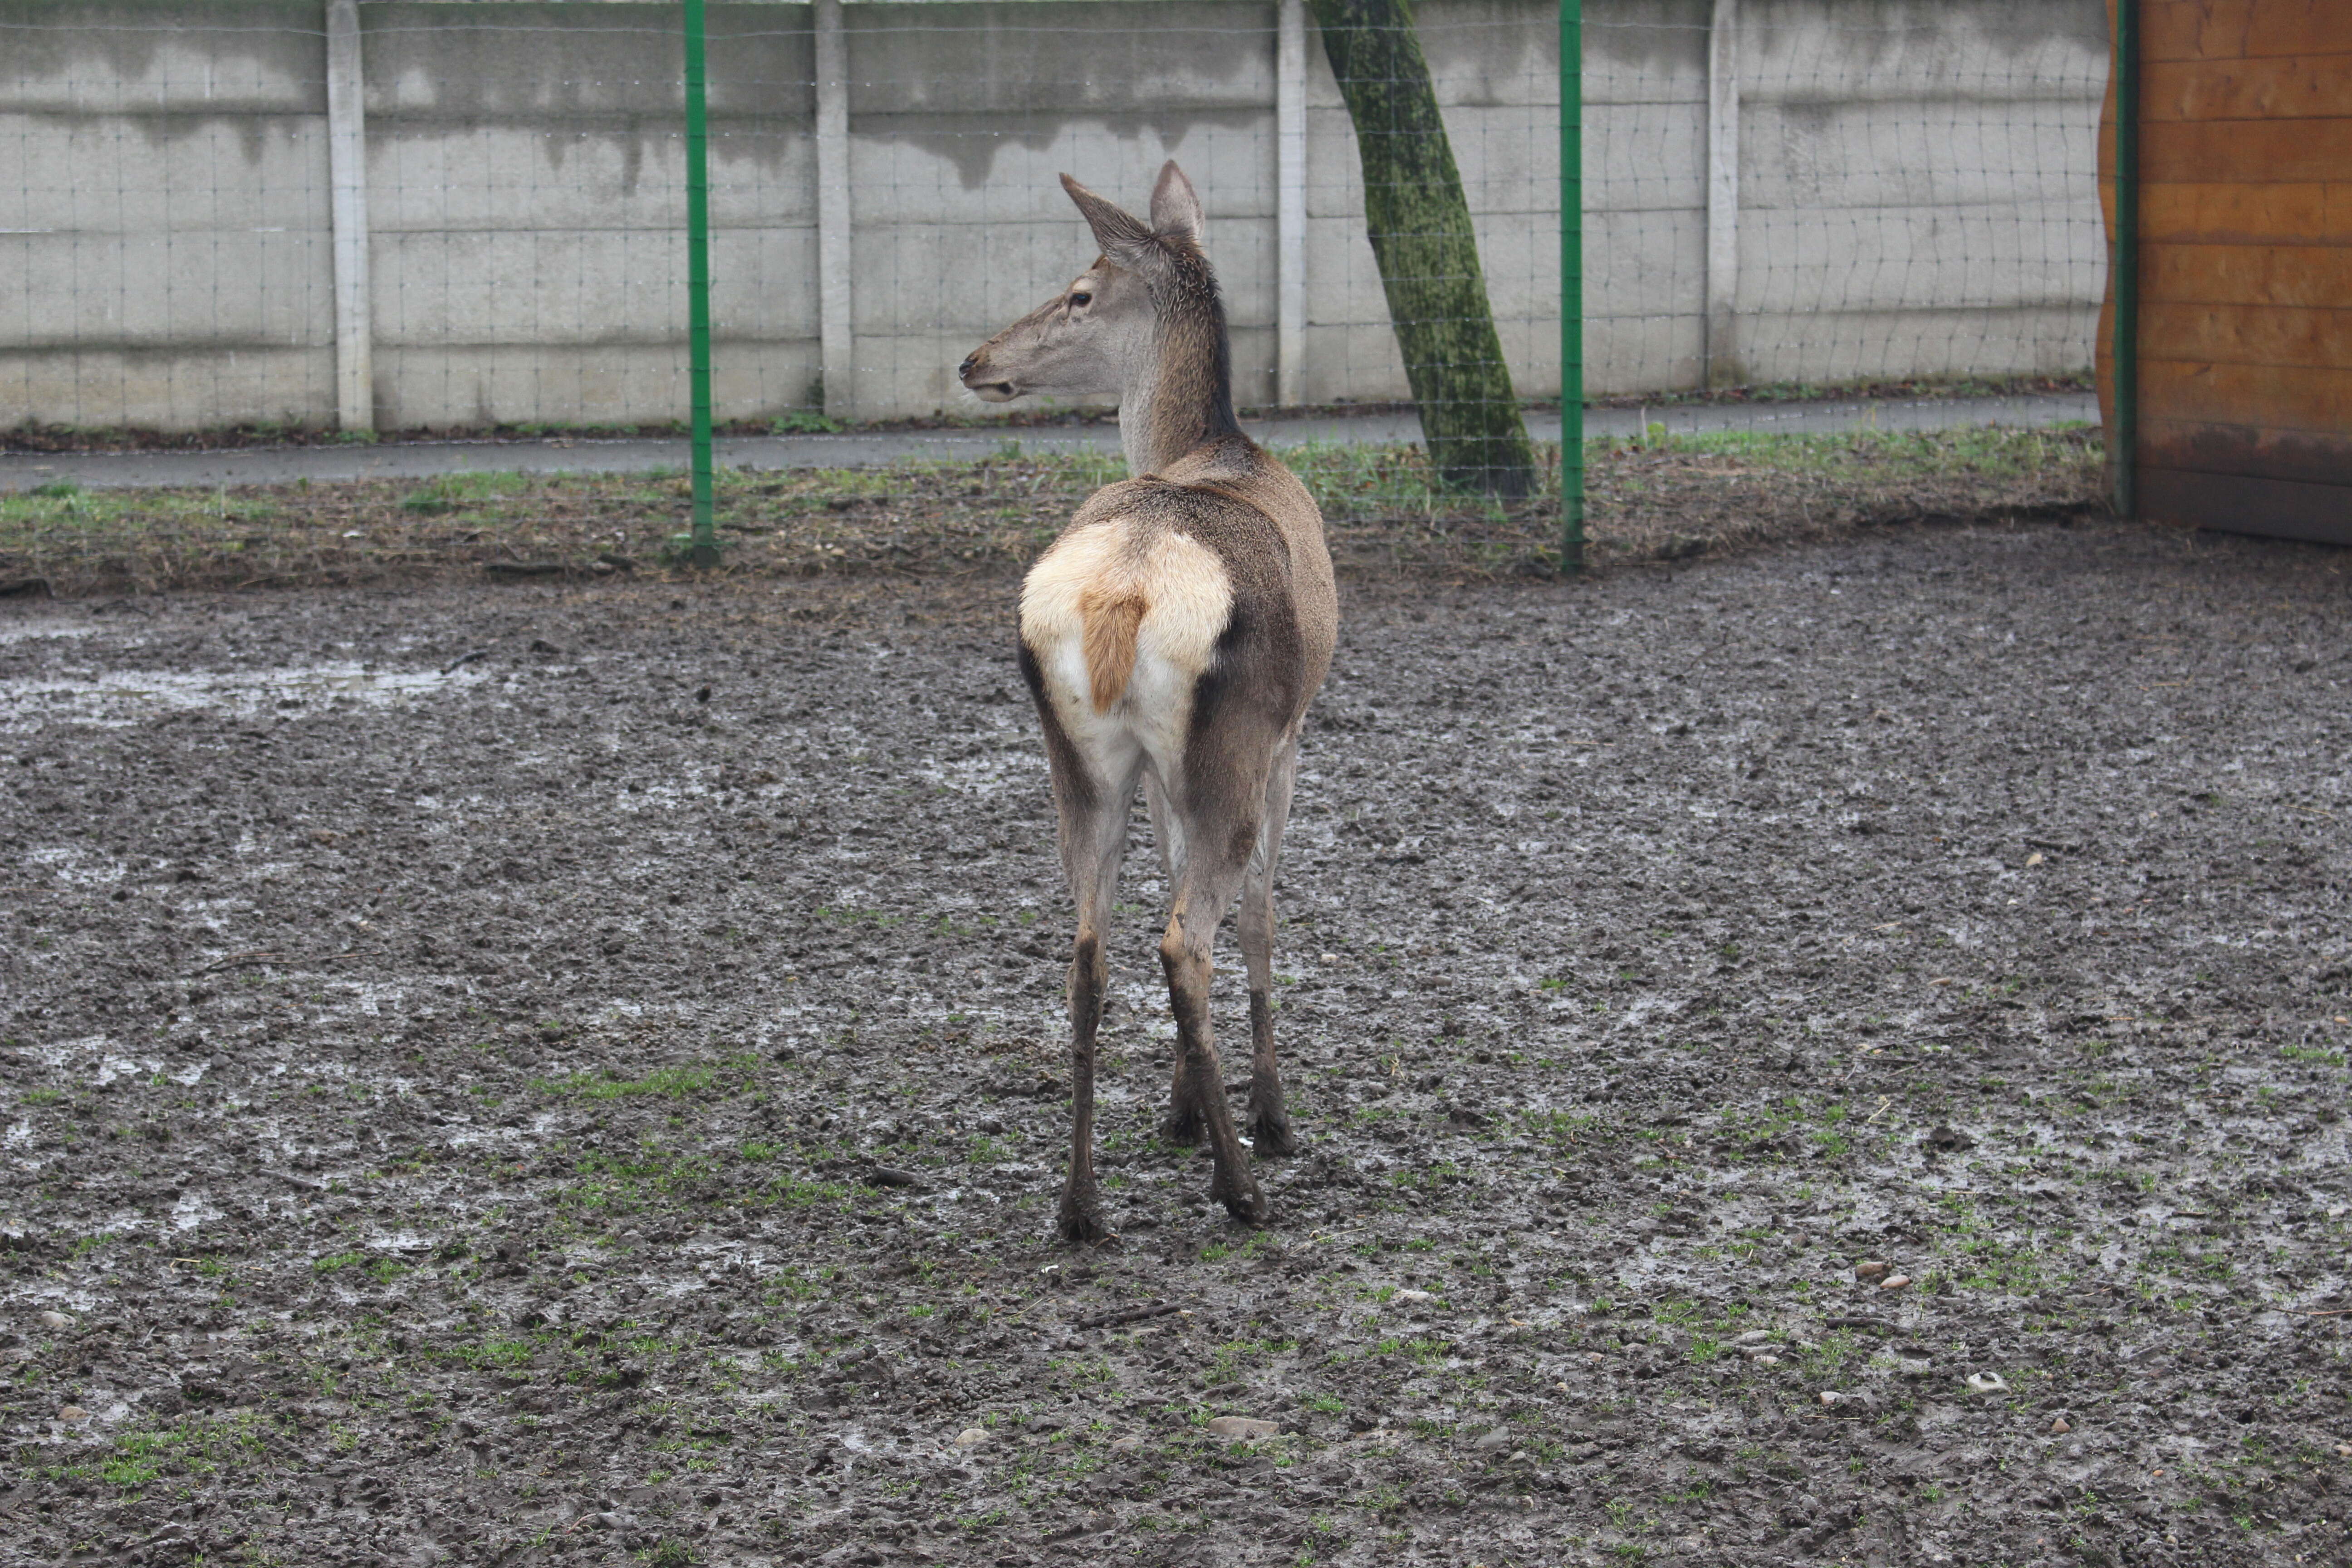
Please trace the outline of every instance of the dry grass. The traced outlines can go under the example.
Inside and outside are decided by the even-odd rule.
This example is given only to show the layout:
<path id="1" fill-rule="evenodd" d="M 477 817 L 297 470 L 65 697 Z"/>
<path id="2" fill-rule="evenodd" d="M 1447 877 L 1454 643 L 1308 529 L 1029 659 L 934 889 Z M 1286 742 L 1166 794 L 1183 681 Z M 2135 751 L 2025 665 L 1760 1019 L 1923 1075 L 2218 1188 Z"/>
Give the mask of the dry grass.
<path id="1" fill-rule="evenodd" d="M 0 499 L 0 585 L 67 596 L 179 589 L 356 584 L 485 573 L 536 576 L 676 573 L 688 497 L 683 476 L 533 476 L 489 471 L 415 483 L 298 484 L 224 489 L 81 491 L 63 485 Z M 1587 444 L 1589 561 L 1599 568 L 1901 522 L 2063 514 L 2099 508 L 2101 455 L 2095 431 L 1981 429 L 1921 434 L 1714 436 Z M 1032 457 L 1010 440 L 1000 456 L 976 462 L 913 462 L 885 468 L 721 475 L 718 500 L 726 572 L 773 575 L 1000 575 L 1032 559 L 1089 490 L 1120 474 L 1115 453 Z M 1559 559 L 1558 447 L 1550 448 L 1541 493 L 1507 505 L 1438 489 L 1418 448 L 1324 447 L 1286 452 L 1325 508 L 1335 557 L 1344 574 L 1480 578 L 1550 572 Z"/>

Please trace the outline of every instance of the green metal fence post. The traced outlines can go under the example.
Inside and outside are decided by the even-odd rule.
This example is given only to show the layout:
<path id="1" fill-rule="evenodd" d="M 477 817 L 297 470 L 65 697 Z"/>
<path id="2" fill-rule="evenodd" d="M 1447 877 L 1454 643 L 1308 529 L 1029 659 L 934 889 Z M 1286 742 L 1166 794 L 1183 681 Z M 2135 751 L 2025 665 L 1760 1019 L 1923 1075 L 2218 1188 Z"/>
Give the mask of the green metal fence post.
<path id="1" fill-rule="evenodd" d="M 1581 0 L 1560 0 L 1559 125 L 1561 348 L 1561 571 L 1580 573 L 1584 565 L 1585 538 L 1583 367 L 1583 304 L 1581 204 Z"/>
<path id="2" fill-rule="evenodd" d="M 2140 53 L 2138 0 L 2116 0 L 2114 33 L 2116 96 L 2114 300 L 2111 353 L 2116 459 L 2113 504 L 2119 518 L 2136 515 L 2136 472 L 2139 416 L 2138 368 Z"/>
<path id="3" fill-rule="evenodd" d="M 691 560 L 699 568 L 719 564 L 713 510 L 711 354 L 709 299 L 709 197 L 705 0 L 685 0 L 688 244 L 689 278 L 692 501 Z"/>

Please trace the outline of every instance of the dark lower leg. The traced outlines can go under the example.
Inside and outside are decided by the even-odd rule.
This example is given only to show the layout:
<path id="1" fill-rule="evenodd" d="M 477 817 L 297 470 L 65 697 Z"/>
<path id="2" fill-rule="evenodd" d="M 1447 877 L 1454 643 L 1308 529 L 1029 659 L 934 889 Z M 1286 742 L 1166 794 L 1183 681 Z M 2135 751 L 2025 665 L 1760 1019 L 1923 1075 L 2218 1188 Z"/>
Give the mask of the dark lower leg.
<path id="1" fill-rule="evenodd" d="M 1196 1091 L 1180 1037 L 1173 1069 L 1168 1110 L 1160 1124 L 1160 1135 L 1170 1142 L 1186 1144 L 1197 1143 L 1202 1134 L 1202 1096 Z"/>
<path id="2" fill-rule="evenodd" d="M 1271 998 L 1271 952 L 1273 920 L 1269 871 L 1254 871 L 1246 883 L 1239 912 L 1238 935 L 1247 972 L 1253 1044 L 1248 1122 L 1257 1153 L 1286 1156 L 1295 1152 L 1296 1142 L 1285 1108 L 1283 1089 L 1275 1054 Z"/>
<path id="3" fill-rule="evenodd" d="M 1072 1034 L 1072 1142 L 1057 1223 L 1059 1236 L 1070 1242 L 1097 1242 L 1108 1234 L 1101 1212 L 1092 1162 L 1097 1038 L 1107 982 L 1107 965 L 1098 935 L 1083 931 L 1077 939 L 1070 972 L 1068 990 Z"/>
<path id="4" fill-rule="evenodd" d="M 1215 1166 L 1211 1195 L 1236 1217 L 1255 1223 L 1264 1220 L 1266 1208 L 1238 1138 L 1223 1089 L 1221 1068 L 1210 1025 L 1209 1000 L 1211 966 L 1204 942 L 1196 952 L 1181 930 L 1181 914 L 1161 946 L 1179 1038 L 1180 1063 L 1193 1087 L 1195 1106 L 1211 1145 Z"/>
<path id="5" fill-rule="evenodd" d="M 1253 987 L 1250 995 L 1250 1013 L 1253 1035 L 1253 1051 L 1249 1113 L 1250 1128 L 1257 1153 L 1269 1155 L 1288 1155 L 1296 1152 L 1296 1142 L 1285 1107 L 1284 1092 L 1275 1055 L 1270 998 L 1265 991 Z"/>

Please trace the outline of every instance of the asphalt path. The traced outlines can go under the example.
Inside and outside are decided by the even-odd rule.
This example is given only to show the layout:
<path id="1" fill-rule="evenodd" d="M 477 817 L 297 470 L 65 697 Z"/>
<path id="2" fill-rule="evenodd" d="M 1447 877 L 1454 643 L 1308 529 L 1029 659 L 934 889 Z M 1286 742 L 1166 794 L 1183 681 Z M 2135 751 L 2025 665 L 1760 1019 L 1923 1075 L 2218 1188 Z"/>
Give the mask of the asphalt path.
<path id="1" fill-rule="evenodd" d="M 520 440 L 463 440 L 199 451 L 0 454 L 0 494 L 68 480 L 85 489 L 184 488 L 380 479 L 425 479 L 457 472 L 611 473 L 683 469 L 689 455 L 684 439 L 542 438 Z M 1668 405 L 1590 410 L 1587 436 L 1637 436 L 1646 425 L 1662 425 L 1672 434 L 1736 431 L 1832 433 L 1862 428 L 1927 430 L 1990 426 L 2036 426 L 2098 419 L 2095 398 L 2087 393 L 1965 399 L 1868 400 Z M 749 471 L 881 466 L 910 458 L 971 459 L 1013 450 L 1041 454 L 1117 447 L 1118 431 L 1103 426 L 911 430 L 723 438 L 717 445 L 719 465 Z M 1254 437 L 1275 447 L 1314 443 L 1395 444 L 1420 440 L 1419 420 L 1410 413 L 1244 420 Z M 1559 438 L 1559 416 L 1539 413 L 1528 416 L 1529 434 L 1538 441 Z"/>

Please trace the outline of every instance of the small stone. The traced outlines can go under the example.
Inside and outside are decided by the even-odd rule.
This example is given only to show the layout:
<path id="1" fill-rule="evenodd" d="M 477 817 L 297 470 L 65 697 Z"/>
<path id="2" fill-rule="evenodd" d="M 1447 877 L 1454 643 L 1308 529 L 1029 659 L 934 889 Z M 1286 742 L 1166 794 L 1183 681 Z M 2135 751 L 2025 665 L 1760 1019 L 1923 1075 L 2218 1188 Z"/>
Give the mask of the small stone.
<path id="1" fill-rule="evenodd" d="M 1780 1358 L 1771 1354 L 1759 1354 L 1750 1357 L 1750 1365 L 1769 1367 L 1780 1364 Z"/>
<path id="2" fill-rule="evenodd" d="M 1735 1345 L 1748 1346 L 1766 1344 L 1771 1342 L 1774 1331 L 1759 1329 L 1746 1331 L 1737 1336 L 1733 1342 Z"/>
<path id="3" fill-rule="evenodd" d="M 2037 867 L 2044 863 L 2045 856 L 2042 853 L 2037 851 L 2029 855 L 2023 864 L 2028 868 Z"/>
<path id="4" fill-rule="evenodd" d="M 1270 1439 L 1279 1435 L 1277 1423 L 1257 1418 L 1227 1415 L 1213 1418 L 1207 1425 L 1207 1429 L 1212 1436 L 1236 1441 L 1257 1441 Z"/>
<path id="5" fill-rule="evenodd" d="M 2050 1432 L 2053 1435 L 2066 1434 L 2072 1430 L 2071 1424 L 2062 1415 L 2054 1419 L 2050 1428 Z"/>
<path id="6" fill-rule="evenodd" d="M 1508 1448 L 1512 1443 L 1511 1434 L 1505 1427 L 1497 1426 L 1488 1430 L 1474 1440 L 1473 1447 L 1483 1451 L 1498 1451 Z"/>
<path id="7" fill-rule="evenodd" d="M 1435 1297 L 1432 1292 L 1412 1289 L 1395 1290 L 1391 1300 L 1396 1302 L 1407 1304 L 1427 1303 L 1434 1300 Z"/>
<path id="8" fill-rule="evenodd" d="M 1967 1387 L 1977 1392 L 1985 1393 L 2005 1391 L 2009 1385 L 1998 1373 L 1988 1372 L 1971 1373 L 1964 1380 Z"/>
<path id="9" fill-rule="evenodd" d="M 41 1311 L 38 1315 L 38 1321 L 43 1326 L 53 1329 L 67 1329 L 73 1326 L 74 1321 L 69 1315 L 52 1310 Z"/>
<path id="10" fill-rule="evenodd" d="M 1864 1260 L 1856 1265 L 1854 1272 L 1858 1279 L 1875 1279 L 1887 1273 L 1889 1266 L 1884 1262 L 1869 1260 Z"/>
<path id="11" fill-rule="evenodd" d="M 1328 964 L 1340 963 L 1340 958 L 1339 954 L 1327 952 L 1318 955 L 1318 962 Z"/>
<path id="12" fill-rule="evenodd" d="M 1112 1452 L 1128 1453 L 1139 1450 L 1142 1446 L 1142 1440 L 1139 1436 L 1129 1435 L 1112 1439 L 1108 1447 Z"/>
<path id="13" fill-rule="evenodd" d="M 58 1415 L 59 1420 L 70 1423 L 87 1420 L 89 1416 L 87 1410 L 77 1405 L 68 1404 L 59 1409 Z"/>
<path id="14" fill-rule="evenodd" d="M 982 1427 L 974 1426 L 963 1429 L 954 1439 L 954 1446 L 961 1449 L 970 1450 L 985 1445 L 991 1441 L 990 1434 Z"/>
<path id="15" fill-rule="evenodd" d="M 1895 1290 L 1903 1289 L 1912 1284 L 1909 1276 L 1902 1274 L 1895 1274 L 1880 1281 L 1878 1288 L 1884 1290 Z"/>
<path id="16" fill-rule="evenodd" d="M 1820 1391 L 1818 1397 L 1819 1403 L 1825 1407 L 1833 1407 L 1842 1402 L 1843 1395 L 1834 1391 Z"/>

